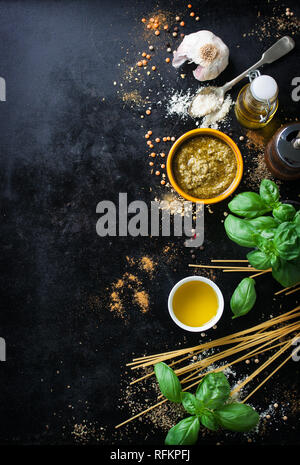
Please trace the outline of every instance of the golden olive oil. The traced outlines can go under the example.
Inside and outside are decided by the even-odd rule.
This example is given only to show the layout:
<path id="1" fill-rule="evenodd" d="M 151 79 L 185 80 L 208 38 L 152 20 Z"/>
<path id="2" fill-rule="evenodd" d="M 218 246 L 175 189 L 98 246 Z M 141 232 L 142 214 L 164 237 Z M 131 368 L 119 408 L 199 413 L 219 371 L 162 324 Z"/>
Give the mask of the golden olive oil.
<path id="1" fill-rule="evenodd" d="M 277 95 L 271 100 L 269 110 L 265 103 L 259 101 L 254 98 L 251 92 L 251 85 L 247 84 L 240 91 L 236 101 L 235 108 L 235 114 L 237 119 L 241 125 L 247 128 L 254 129 L 262 128 L 268 124 L 274 116 L 277 110 L 278 106 L 278 102 Z M 265 121 L 261 120 L 265 117 Z"/>
<path id="2" fill-rule="evenodd" d="M 173 297 L 173 302 L 172 300 L 174 314 L 181 323 L 191 327 L 200 327 L 209 322 L 217 313 L 219 303 L 217 295 L 213 288 L 208 284 L 204 282 L 195 280 L 182 284 L 176 291 Z"/>

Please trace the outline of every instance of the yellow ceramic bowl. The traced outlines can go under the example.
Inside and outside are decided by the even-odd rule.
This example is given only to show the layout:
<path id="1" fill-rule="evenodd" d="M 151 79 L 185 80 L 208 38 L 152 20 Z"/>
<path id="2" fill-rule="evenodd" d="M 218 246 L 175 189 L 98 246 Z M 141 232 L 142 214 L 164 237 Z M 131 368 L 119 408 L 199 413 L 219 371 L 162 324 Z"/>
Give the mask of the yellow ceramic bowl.
<path id="1" fill-rule="evenodd" d="M 219 202 L 223 200 L 232 194 L 238 186 L 241 180 L 243 172 L 243 160 L 239 149 L 233 140 L 228 136 L 222 132 L 214 129 L 206 128 L 202 128 L 189 131 L 184 134 L 178 139 L 174 143 L 169 152 L 167 162 L 167 172 L 170 182 L 175 190 L 184 198 L 190 201 L 207 204 L 211 204 Z M 235 155 L 237 163 L 237 170 L 236 175 L 231 185 L 221 194 L 213 198 L 201 199 L 190 195 L 183 191 L 177 183 L 173 173 L 173 159 L 180 145 L 188 139 L 196 136 L 200 136 L 203 135 L 213 136 L 220 139 L 229 145 L 229 146 L 233 151 Z"/>

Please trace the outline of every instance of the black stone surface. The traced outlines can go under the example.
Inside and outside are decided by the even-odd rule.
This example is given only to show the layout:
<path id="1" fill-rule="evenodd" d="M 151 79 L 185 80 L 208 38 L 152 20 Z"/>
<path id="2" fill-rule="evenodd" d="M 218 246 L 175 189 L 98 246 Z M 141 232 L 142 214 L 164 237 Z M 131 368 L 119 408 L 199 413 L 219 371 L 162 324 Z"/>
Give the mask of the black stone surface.
<path id="1" fill-rule="evenodd" d="M 176 117 L 166 118 L 164 108 L 158 105 L 158 92 L 165 93 L 169 89 L 197 87 L 189 66 L 185 65 L 186 80 L 180 79 L 180 72 L 165 63 L 165 44 L 169 41 L 174 49 L 180 40 L 162 37 L 153 39 L 156 50 L 155 60 L 162 78 L 149 80 L 141 92 L 151 93 L 152 115 L 143 120 L 139 117 L 145 110 L 123 104 L 120 85 L 126 64 L 135 64 L 139 53 L 148 47 L 141 19 L 157 9 L 168 10 L 186 20 L 185 34 L 200 29 L 211 29 L 229 45 L 231 52 L 230 66 L 215 82 L 219 85 L 232 78 L 257 60 L 263 50 L 274 42 L 276 32 L 283 35 L 289 31 L 270 29 L 259 42 L 256 34 L 244 37 L 276 8 L 281 15 L 287 5 L 299 17 L 299 8 L 295 0 L 286 4 L 246 1 L 193 1 L 193 10 L 200 12 L 201 20 L 197 23 L 190 18 L 185 3 L 177 1 L 41 1 L 0 1 L 0 73 L 7 83 L 7 101 L 0 104 L 1 147 L 0 164 L 1 199 L 1 293 L 0 336 L 5 338 L 7 346 L 7 362 L 1 363 L 0 414 L 0 444 L 73 444 L 79 441 L 72 433 L 75 425 L 86 421 L 97 429 L 84 440 L 90 444 L 163 444 L 165 433 L 148 423 L 136 422 L 123 430 L 114 431 L 114 426 L 132 414 L 126 405 L 120 411 L 122 391 L 131 378 L 125 374 L 125 363 L 135 355 L 148 354 L 196 344 L 200 338 L 197 334 L 185 333 L 174 325 L 167 312 L 167 296 L 174 283 L 189 274 L 188 265 L 191 261 L 191 250 L 184 247 L 182 238 L 99 238 L 96 233 L 96 204 L 105 199 L 117 202 L 119 192 L 128 192 L 128 200 L 144 200 L 148 203 L 166 192 L 149 170 L 144 134 L 150 128 L 159 135 L 179 135 L 196 126 L 193 120 L 183 122 Z M 255 309 L 244 319 L 231 321 L 229 298 L 241 276 L 216 273 L 217 281 L 223 292 L 227 306 L 216 331 L 211 330 L 207 337 L 218 337 L 252 325 L 295 305 L 296 295 L 274 301 L 272 295 L 279 287 L 269 276 L 258 280 L 259 300 Z M 133 302 L 128 291 L 125 321 L 109 311 L 109 294 L 113 283 L 132 269 L 126 259 L 126 255 L 137 261 L 144 255 L 150 255 L 158 264 L 152 281 L 143 271 L 134 270 L 150 295 L 151 309 L 143 315 Z M 206 212 L 204 250 L 195 250 L 195 262 L 207 262 L 211 258 L 244 258 L 244 251 L 226 239 L 221 221 L 227 202 L 212 206 L 213 214 Z M 296 35 L 297 48 L 289 56 L 269 66 L 267 71 L 277 80 L 280 90 L 280 105 L 275 126 L 299 118 L 299 104 L 291 100 L 291 79 L 299 74 L 299 39 Z M 288 392 L 298 393 L 299 365 L 290 361 L 252 400 L 252 405 L 264 412 L 272 401 L 288 402 Z M 252 440 L 258 444 L 294 444 L 299 441 L 298 424 L 299 411 L 291 413 L 292 406 L 285 405 L 288 422 L 281 421 L 280 416 Z M 245 160 L 245 172 L 252 167 L 252 154 L 238 138 L 245 132 L 231 116 L 230 128 L 226 130 L 239 145 Z M 228 443 L 247 443 L 245 436 L 210 434 L 201 440 L 203 444 Z M 281 183 L 282 198 L 297 200 L 299 193 L 298 183 Z M 169 263 L 161 253 L 166 244 L 171 247 L 173 258 Z M 247 173 L 238 191 L 248 189 Z M 231 94 L 237 96 L 238 86 Z"/>

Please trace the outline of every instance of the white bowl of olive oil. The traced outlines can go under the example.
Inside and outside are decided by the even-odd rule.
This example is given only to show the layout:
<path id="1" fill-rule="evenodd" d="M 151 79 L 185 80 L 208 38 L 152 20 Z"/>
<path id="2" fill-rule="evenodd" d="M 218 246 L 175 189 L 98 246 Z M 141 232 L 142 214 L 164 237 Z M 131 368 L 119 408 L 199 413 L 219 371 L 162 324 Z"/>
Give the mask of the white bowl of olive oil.
<path id="1" fill-rule="evenodd" d="M 222 293 L 219 288 L 214 282 L 207 278 L 199 276 L 191 276 L 180 280 L 172 289 L 169 295 L 168 304 L 169 313 L 174 322 L 183 329 L 193 332 L 199 332 L 207 330 L 214 326 L 218 322 L 222 315 L 224 307 L 224 301 Z"/>

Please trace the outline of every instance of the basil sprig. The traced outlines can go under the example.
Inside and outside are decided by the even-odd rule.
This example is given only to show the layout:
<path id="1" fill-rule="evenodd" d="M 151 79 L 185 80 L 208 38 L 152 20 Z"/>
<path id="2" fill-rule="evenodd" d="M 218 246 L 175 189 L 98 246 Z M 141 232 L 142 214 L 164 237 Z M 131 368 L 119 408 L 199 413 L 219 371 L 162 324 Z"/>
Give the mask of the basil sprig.
<path id="1" fill-rule="evenodd" d="M 190 416 L 182 420 L 170 429 L 165 440 L 165 445 L 191 445 L 196 443 L 197 441 L 201 425 L 211 430 L 215 431 L 222 427 L 234 431 L 248 431 L 256 426 L 259 420 L 259 416 L 253 408 L 248 405 L 237 403 L 229 403 L 230 391 L 230 386 L 227 379 L 224 374 L 220 372 L 207 374 L 199 384 L 195 394 L 182 391 L 180 382 L 174 371 L 165 363 L 161 362 L 155 365 L 154 369 L 156 377 L 162 392 L 168 399 L 177 402 L 180 397 L 183 406 Z"/>
<path id="2" fill-rule="evenodd" d="M 293 205 L 280 202 L 279 188 L 273 181 L 265 179 L 261 182 L 259 193 L 251 192 L 245 192 L 237 195 L 228 205 L 231 212 L 239 216 L 228 215 L 224 223 L 227 236 L 238 245 L 255 249 L 248 253 L 247 257 L 250 264 L 257 269 L 264 270 L 271 268 L 273 277 L 284 287 L 292 286 L 300 281 L 300 211 L 296 211 Z M 232 297 L 231 307 L 235 316 L 245 315 L 253 307 L 256 297 L 254 286 L 247 281 L 243 280 L 236 289 Z"/>

